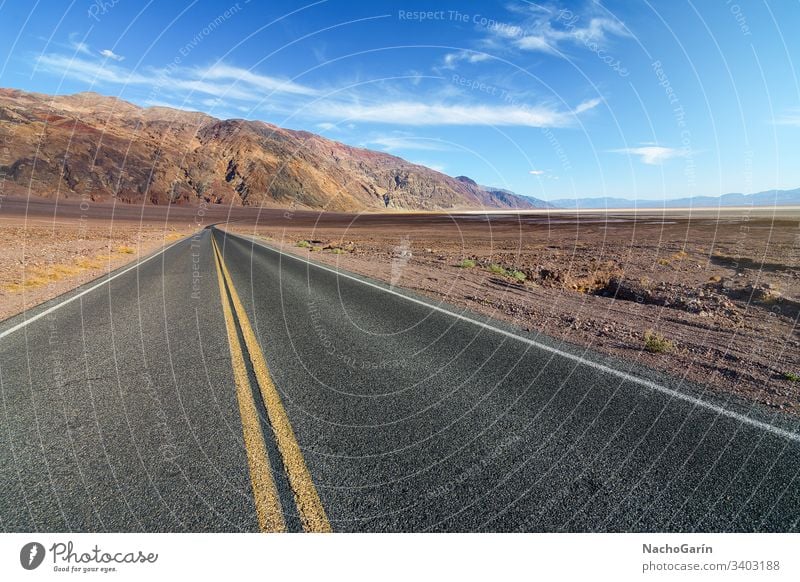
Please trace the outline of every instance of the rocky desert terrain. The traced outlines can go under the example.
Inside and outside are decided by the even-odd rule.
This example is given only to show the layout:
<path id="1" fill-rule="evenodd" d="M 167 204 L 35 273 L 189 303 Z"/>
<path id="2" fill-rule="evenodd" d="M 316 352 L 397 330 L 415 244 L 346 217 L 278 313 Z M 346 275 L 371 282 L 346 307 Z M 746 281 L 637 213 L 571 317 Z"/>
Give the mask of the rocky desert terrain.
<path id="1" fill-rule="evenodd" d="M 722 394 L 731 394 L 780 410 L 800 415 L 800 331 L 797 325 L 800 307 L 800 209 L 765 210 L 737 209 L 731 210 L 602 213 L 546 212 L 519 215 L 453 214 L 399 216 L 393 215 L 293 215 L 289 221 L 267 213 L 256 223 L 231 223 L 228 230 L 258 238 L 277 248 L 426 295 L 437 302 L 462 307 L 499 318 L 536 333 L 655 368 Z"/>

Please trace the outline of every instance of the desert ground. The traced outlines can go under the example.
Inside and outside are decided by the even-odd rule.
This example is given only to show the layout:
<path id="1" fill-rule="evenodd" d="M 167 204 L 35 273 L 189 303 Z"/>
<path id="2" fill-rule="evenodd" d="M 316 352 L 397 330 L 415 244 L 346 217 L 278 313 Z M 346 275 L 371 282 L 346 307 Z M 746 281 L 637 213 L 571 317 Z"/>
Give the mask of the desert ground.
<path id="1" fill-rule="evenodd" d="M 712 390 L 794 414 L 800 414 L 800 332 L 797 325 L 800 308 L 800 208 L 738 208 L 718 210 L 616 211 L 535 211 L 523 213 L 353 214 L 264 212 L 256 219 L 243 219 L 226 225 L 233 232 L 254 236 L 275 247 L 428 296 L 438 302 L 463 307 L 510 322 L 529 331 L 649 366 Z"/>
<path id="2" fill-rule="evenodd" d="M 138 259 L 190 234 L 197 229 L 192 213 L 178 212 L 170 217 L 158 208 L 156 212 L 127 206 L 100 205 L 73 201 L 59 204 L 44 200 L 5 197 L 0 202 L 0 235 L 6 248 L 0 255 L 0 320 L 13 316 L 99 277 L 130 262 Z"/>
<path id="3" fill-rule="evenodd" d="M 257 237 L 269 245 L 425 295 L 435 300 L 502 319 L 531 332 L 649 366 L 711 389 L 800 415 L 800 225 L 799 208 L 588 212 L 565 211 L 354 214 L 209 205 L 201 207 L 117 205 L 5 197 L 0 204 L 0 229 L 7 248 L 0 258 L 0 319 L 8 318 L 150 253 L 209 224 L 223 225 L 232 232 Z"/>

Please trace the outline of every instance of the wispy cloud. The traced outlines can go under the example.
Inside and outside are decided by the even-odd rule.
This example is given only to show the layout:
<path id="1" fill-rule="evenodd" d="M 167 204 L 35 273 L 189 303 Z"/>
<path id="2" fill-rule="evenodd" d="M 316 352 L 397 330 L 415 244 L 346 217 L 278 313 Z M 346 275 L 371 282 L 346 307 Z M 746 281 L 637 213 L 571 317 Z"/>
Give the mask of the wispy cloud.
<path id="1" fill-rule="evenodd" d="M 548 169 L 548 170 L 535 169 L 529 171 L 529 174 L 535 176 L 540 180 L 546 180 L 555 181 L 559 180 L 559 176 L 552 173 L 552 171 Z"/>
<path id="2" fill-rule="evenodd" d="M 581 14 L 568 9 L 546 7 L 532 3 L 517 5 L 510 5 L 509 10 L 516 16 L 517 22 L 494 22 L 485 28 L 486 35 L 481 41 L 483 46 L 499 51 L 512 50 L 561 54 L 569 47 L 583 47 L 593 50 L 608 43 L 611 37 L 626 37 L 631 36 L 624 24 L 590 8 Z"/>
<path id="3" fill-rule="evenodd" d="M 65 55 L 51 53 L 39 56 L 37 62 L 39 70 L 47 73 L 64 76 L 88 83 L 129 84 L 142 84 L 154 82 L 153 78 L 117 66 L 113 64 L 95 60 L 91 60 Z"/>
<path id="4" fill-rule="evenodd" d="M 580 103 L 572 110 L 548 102 L 516 103 L 483 103 L 463 100 L 463 96 L 437 94 L 426 97 L 404 91 L 368 95 L 352 89 L 338 93 L 240 67 L 230 63 L 218 62 L 204 67 L 162 68 L 149 67 L 129 68 L 120 63 L 123 58 L 107 48 L 89 58 L 81 54 L 45 53 L 37 58 L 37 71 L 80 81 L 89 86 L 139 87 L 152 94 L 148 97 L 180 103 L 194 103 L 217 111 L 223 104 L 232 109 L 246 104 L 250 111 L 269 111 L 275 114 L 302 117 L 318 123 L 321 130 L 330 131 L 357 122 L 412 126 L 470 126 L 567 127 L 576 125 L 577 117 L 596 107 L 602 100 L 597 98 Z M 436 150 L 443 146 L 417 140 L 396 137 L 377 144 L 389 151 L 396 149 Z M 466 51 L 464 58 L 490 57 Z"/>
<path id="5" fill-rule="evenodd" d="M 287 80 L 256 73 L 250 70 L 222 63 L 218 63 L 206 68 L 199 68 L 194 70 L 195 76 L 207 80 L 239 83 L 248 87 L 269 92 L 286 93 L 310 96 L 320 93 L 315 89 Z"/>
<path id="6" fill-rule="evenodd" d="M 650 165 L 659 165 L 670 159 L 680 157 L 685 157 L 689 154 L 688 150 L 652 145 L 639 147 L 610 150 L 615 153 L 639 156 L 642 163 Z"/>
<path id="7" fill-rule="evenodd" d="M 559 110 L 545 105 L 526 107 L 488 105 L 434 104 L 415 101 L 405 101 L 389 102 L 375 104 L 324 102 L 315 107 L 315 111 L 318 115 L 328 118 L 337 118 L 365 122 L 395 124 L 411 126 L 437 126 L 452 125 L 473 126 L 477 125 L 543 127 L 565 127 L 573 125 L 577 114 L 582 113 L 596 106 L 600 100 L 593 100 L 581 104 L 572 111 Z"/>
<path id="8" fill-rule="evenodd" d="M 460 51 L 446 54 L 443 59 L 443 68 L 447 69 L 451 69 L 455 68 L 456 64 L 463 61 L 470 63 L 474 63 L 483 62 L 492 59 L 491 55 L 485 53 L 462 50 Z"/>
<path id="9" fill-rule="evenodd" d="M 92 52 L 88 44 L 79 40 L 79 35 L 76 33 L 71 33 L 69 36 L 69 47 L 76 52 L 82 54 L 88 55 L 92 55 Z"/>
<path id="10" fill-rule="evenodd" d="M 598 105 L 604 101 L 600 98 L 594 98 L 583 102 L 578 105 L 574 110 L 575 114 L 579 114 L 590 110 L 594 108 Z"/>
<path id="11" fill-rule="evenodd" d="M 112 50 L 108 49 L 104 49 L 100 51 L 99 50 L 99 54 L 107 58 L 111 59 L 115 61 L 123 61 L 126 57 L 116 54 Z"/>
<path id="12" fill-rule="evenodd" d="M 56 75 L 61 75 L 90 84 L 154 87 L 162 87 L 165 91 L 189 93 L 194 92 L 215 97 L 258 102 L 273 93 L 316 95 L 317 90 L 283 79 L 259 74 L 227 64 L 221 63 L 204 68 L 190 68 L 170 71 L 154 68 L 130 69 L 102 60 L 92 60 L 66 55 L 52 53 L 39 56 L 37 60 L 37 70 Z M 116 61 L 121 60 L 104 54 L 104 50 L 101 54 Z"/>
<path id="13" fill-rule="evenodd" d="M 515 46 L 526 51 L 536 51 L 550 53 L 556 53 L 557 51 L 555 44 L 551 44 L 545 36 L 539 35 L 528 35 L 515 40 Z"/>
<path id="14" fill-rule="evenodd" d="M 368 140 L 368 144 L 372 146 L 377 146 L 388 152 L 400 150 L 416 150 L 439 151 L 444 151 L 452 149 L 439 140 L 412 136 L 379 136 L 379 137 Z"/>
<path id="15" fill-rule="evenodd" d="M 119 62 L 120 61 L 124 61 L 126 58 L 121 55 L 119 55 L 110 49 L 104 49 L 100 51 L 100 54 L 108 59 Z"/>
<path id="16" fill-rule="evenodd" d="M 788 112 L 774 119 L 773 123 L 776 125 L 789 126 L 800 127 L 800 109 L 790 109 Z"/>
<path id="17" fill-rule="evenodd" d="M 424 161 L 414 160 L 409 160 L 411 163 L 419 165 L 424 166 L 431 169 L 441 173 L 446 173 L 446 167 L 441 164 L 428 162 Z"/>

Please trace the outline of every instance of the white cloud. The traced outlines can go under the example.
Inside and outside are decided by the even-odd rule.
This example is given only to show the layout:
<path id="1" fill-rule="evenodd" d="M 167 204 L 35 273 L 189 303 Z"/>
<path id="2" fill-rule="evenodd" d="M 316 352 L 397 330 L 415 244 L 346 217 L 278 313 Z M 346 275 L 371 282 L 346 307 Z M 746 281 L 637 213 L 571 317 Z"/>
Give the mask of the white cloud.
<path id="1" fill-rule="evenodd" d="M 581 103 L 575 108 L 574 113 L 579 114 L 594 108 L 598 105 L 604 101 L 600 98 L 594 98 Z"/>
<path id="2" fill-rule="evenodd" d="M 93 54 L 88 44 L 82 41 L 78 40 L 79 36 L 78 33 L 71 33 L 69 36 L 69 47 L 77 53 L 88 55 L 92 55 Z"/>
<path id="3" fill-rule="evenodd" d="M 583 45 L 594 50 L 595 45 L 599 46 L 607 42 L 610 36 L 626 37 L 630 35 L 624 25 L 613 19 L 603 16 L 592 16 L 588 14 L 577 14 L 570 10 L 547 9 L 541 6 L 521 7 L 515 11 L 524 15 L 523 21 L 513 25 L 491 26 L 487 29 L 493 41 L 524 51 L 541 52 L 553 54 L 561 52 L 566 44 L 577 46 Z"/>
<path id="4" fill-rule="evenodd" d="M 551 170 L 545 170 L 536 169 L 528 171 L 530 172 L 528 173 L 540 179 L 551 180 L 559 180 L 559 176 L 553 174 Z"/>
<path id="5" fill-rule="evenodd" d="M 414 86 L 418 86 L 421 82 L 424 76 L 422 73 L 416 70 L 412 70 L 407 73 L 411 82 Z"/>
<path id="6" fill-rule="evenodd" d="M 100 55 L 118 62 L 123 61 L 125 57 L 114 53 L 114 52 L 109 49 L 104 49 L 99 51 Z"/>
<path id="7" fill-rule="evenodd" d="M 242 84 L 251 88 L 256 88 L 264 91 L 282 93 L 287 93 L 311 96 L 319 94 L 317 90 L 291 81 L 255 73 L 250 70 L 221 63 L 217 63 L 207 68 L 195 70 L 195 75 L 207 80 L 222 81 L 230 81 Z"/>
<path id="8" fill-rule="evenodd" d="M 357 103 L 322 102 L 313 109 L 315 113 L 324 117 L 376 123 L 398 124 L 410 126 L 476 125 L 544 127 L 564 127 L 574 125 L 576 113 L 587 111 L 598 104 L 593 100 L 581 104 L 573 111 L 560 111 L 544 105 L 528 107 L 485 105 L 460 105 L 434 104 L 412 101 L 399 101 L 368 105 Z"/>
<path id="9" fill-rule="evenodd" d="M 488 27 L 490 31 L 497 36 L 511 39 L 520 37 L 524 35 L 524 31 L 522 27 L 517 25 L 512 25 L 501 23 L 496 23 Z"/>
<path id="10" fill-rule="evenodd" d="M 641 147 L 616 149 L 611 151 L 615 153 L 619 153 L 639 156 L 642 162 L 649 165 L 659 165 L 667 160 L 678 157 L 685 157 L 690 153 L 686 150 L 659 146 L 643 146 Z"/>
<path id="11" fill-rule="evenodd" d="M 800 109 L 791 109 L 785 114 L 775 119 L 773 123 L 777 125 L 800 127 Z"/>
<path id="12" fill-rule="evenodd" d="M 90 84 L 136 85 L 149 88 L 158 87 L 165 92 L 195 92 L 219 98 L 260 102 L 271 93 L 314 95 L 318 91 L 289 81 L 258 74 L 226 64 L 218 64 L 205 69 L 199 68 L 169 70 L 148 68 L 131 70 L 106 61 L 84 59 L 66 55 L 54 54 L 45 54 L 38 57 L 37 62 L 38 70 L 57 75 L 63 75 Z"/>
<path id="13" fill-rule="evenodd" d="M 154 83 L 153 77 L 147 77 L 112 64 L 99 61 L 93 61 L 56 54 L 43 54 L 37 60 L 39 69 L 53 74 L 62 75 L 88 83 L 133 84 Z"/>
<path id="14" fill-rule="evenodd" d="M 589 41 L 602 42 L 606 41 L 609 34 L 617 36 L 628 36 L 628 31 L 621 23 L 615 20 L 607 18 L 591 18 L 587 27 L 567 27 L 561 33 L 561 37 L 574 42 L 587 42 Z"/>
<path id="15" fill-rule="evenodd" d="M 409 136 L 382 136 L 369 140 L 367 144 L 380 147 L 385 151 L 412 150 L 445 151 L 451 149 L 446 145 L 438 140 Z"/>
<path id="16" fill-rule="evenodd" d="M 446 169 L 444 165 L 422 161 L 409 161 L 412 163 L 417 165 L 424 166 L 435 171 L 442 173 L 446 173 Z"/>
<path id="17" fill-rule="evenodd" d="M 540 35 L 532 35 L 528 36 L 525 36 L 517 40 L 515 44 L 519 49 L 530 51 L 537 51 L 551 53 L 555 53 L 556 51 L 555 47 L 551 45 L 545 37 Z"/>
<path id="18" fill-rule="evenodd" d="M 222 62 L 205 67 L 165 68 L 144 67 L 137 69 L 127 68 L 105 52 L 103 60 L 95 51 L 95 58 L 48 52 L 38 57 L 37 68 L 42 72 L 81 81 L 90 87 L 107 85 L 139 87 L 165 100 L 185 103 L 192 99 L 199 105 L 216 109 L 226 106 L 231 110 L 245 104 L 260 110 L 300 116 L 318 122 L 321 129 L 329 131 L 335 127 L 352 128 L 354 122 L 380 123 L 413 126 L 469 126 L 567 127 L 576 124 L 576 117 L 597 106 L 602 100 L 597 98 L 583 102 L 573 109 L 561 108 L 549 103 L 514 105 L 507 103 L 471 104 L 447 99 L 442 95 L 427 102 L 424 95 L 398 93 L 394 98 L 385 93 L 373 101 L 365 101 L 364 96 L 350 92 L 352 99 L 324 94 L 322 90 L 282 78 L 270 76 Z M 420 139 L 403 141 L 396 137 L 378 144 L 387 149 L 406 149 L 429 150 L 442 149 L 442 145 Z M 491 58 L 487 55 L 466 52 L 467 57 Z M 320 98 L 309 104 L 306 98 Z"/>
<path id="19" fill-rule="evenodd" d="M 444 68 L 449 69 L 453 69 L 458 62 L 465 61 L 469 63 L 476 63 L 486 61 L 492 59 L 491 55 L 484 53 L 468 51 L 461 51 L 453 53 L 448 53 L 444 56 L 443 63 Z"/>

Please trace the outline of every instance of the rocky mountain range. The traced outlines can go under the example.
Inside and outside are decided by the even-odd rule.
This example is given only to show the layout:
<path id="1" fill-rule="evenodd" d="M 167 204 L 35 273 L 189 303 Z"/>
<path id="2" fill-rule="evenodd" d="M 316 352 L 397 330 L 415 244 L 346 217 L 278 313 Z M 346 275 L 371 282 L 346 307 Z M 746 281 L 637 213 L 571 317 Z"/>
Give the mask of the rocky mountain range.
<path id="1" fill-rule="evenodd" d="M 285 129 L 263 122 L 238 119 L 220 120 L 202 113 L 158 107 L 142 108 L 122 100 L 93 93 L 51 96 L 0 88 L 0 177 L 6 186 L 38 196 L 67 198 L 88 197 L 93 200 L 161 204 L 198 204 L 202 202 L 254 206 L 314 208 L 341 211 L 384 210 L 521 209 L 550 206 L 544 202 L 505 191 L 484 187 L 465 177 L 455 178 L 385 153 L 352 147 L 308 132 Z"/>

